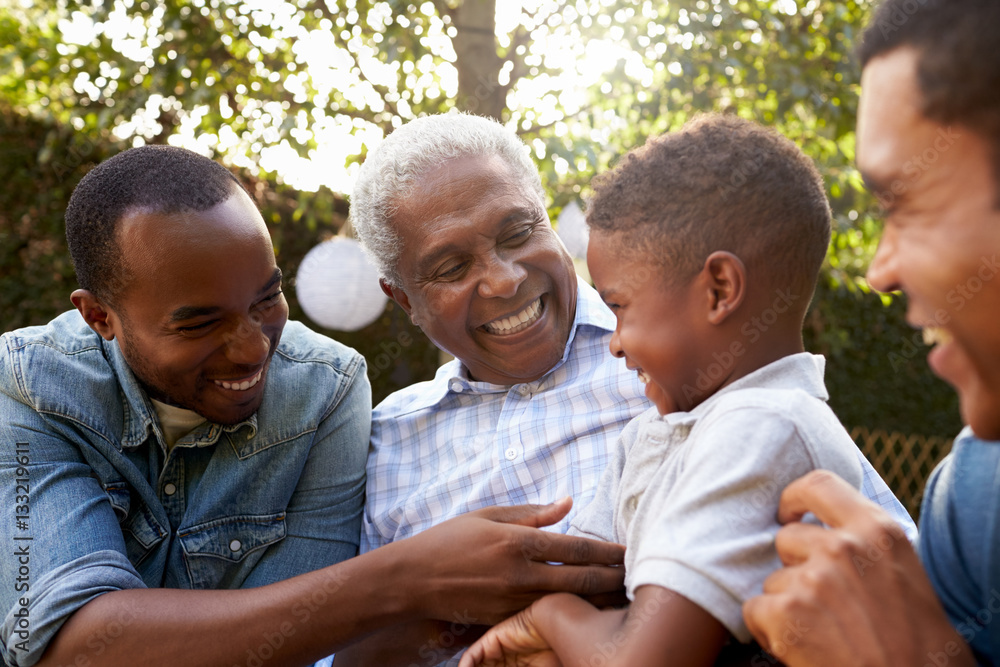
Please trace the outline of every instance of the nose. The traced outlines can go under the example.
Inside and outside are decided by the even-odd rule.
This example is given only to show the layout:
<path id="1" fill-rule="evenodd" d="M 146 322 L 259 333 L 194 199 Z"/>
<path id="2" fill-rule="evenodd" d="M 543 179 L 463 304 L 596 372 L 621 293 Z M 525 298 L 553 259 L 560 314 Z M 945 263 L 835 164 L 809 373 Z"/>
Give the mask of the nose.
<path id="1" fill-rule="evenodd" d="M 624 358 L 624 351 L 620 343 L 619 333 L 617 327 L 611 337 L 609 344 L 610 353 L 617 358 Z"/>
<path id="2" fill-rule="evenodd" d="M 226 356 L 232 363 L 247 366 L 258 366 L 264 363 L 270 350 L 270 340 L 263 330 L 262 325 L 262 318 L 255 313 L 241 319 L 236 328 L 229 334 L 226 346 Z"/>
<path id="3" fill-rule="evenodd" d="M 886 225 L 876 251 L 867 272 L 867 281 L 872 288 L 880 292 L 891 292 L 900 289 L 897 267 L 897 239 L 892 227 Z"/>
<path id="4" fill-rule="evenodd" d="M 485 268 L 478 285 L 478 293 L 485 298 L 511 298 L 516 295 L 519 287 L 527 276 L 527 272 L 518 262 L 495 256 Z"/>

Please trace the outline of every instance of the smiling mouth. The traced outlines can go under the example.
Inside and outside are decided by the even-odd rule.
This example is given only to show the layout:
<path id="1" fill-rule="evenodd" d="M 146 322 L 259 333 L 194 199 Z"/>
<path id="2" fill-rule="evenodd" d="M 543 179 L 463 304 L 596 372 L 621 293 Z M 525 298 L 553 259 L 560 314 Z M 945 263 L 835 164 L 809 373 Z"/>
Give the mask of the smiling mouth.
<path id="1" fill-rule="evenodd" d="M 539 297 L 521 312 L 517 314 L 504 318 L 498 319 L 482 325 L 482 328 L 489 333 L 497 335 L 509 335 L 520 332 L 533 324 L 540 318 L 542 311 L 541 297 Z"/>
<path id="2" fill-rule="evenodd" d="M 637 369 L 637 374 L 640 381 L 644 386 L 650 382 L 651 382 L 651 378 L 645 371 L 641 369 Z"/>
<path id="3" fill-rule="evenodd" d="M 252 377 L 246 380 L 239 382 L 231 382 L 215 380 L 213 382 L 218 386 L 228 390 L 239 391 L 245 391 L 257 385 L 262 376 L 263 368 L 259 372 Z"/>

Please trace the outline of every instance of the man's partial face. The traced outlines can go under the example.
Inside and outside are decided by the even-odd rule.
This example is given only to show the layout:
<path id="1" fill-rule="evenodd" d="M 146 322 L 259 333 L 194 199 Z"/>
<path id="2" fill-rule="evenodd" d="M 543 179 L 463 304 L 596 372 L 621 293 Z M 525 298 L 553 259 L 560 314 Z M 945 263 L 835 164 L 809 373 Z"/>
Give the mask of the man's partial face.
<path id="1" fill-rule="evenodd" d="M 870 61 L 863 73 L 857 135 L 859 168 L 884 205 L 886 218 L 883 236 L 868 275 L 869 282 L 880 291 L 902 290 L 908 297 L 907 322 L 925 330 L 925 338 L 936 343 L 927 360 L 933 371 L 958 389 L 963 417 L 980 437 L 1000 440 L 1000 213 L 995 206 L 997 190 L 989 143 L 963 126 L 943 126 L 923 116 L 917 73 L 918 51 L 903 47 Z"/>
<path id="2" fill-rule="evenodd" d="M 121 246 L 134 279 L 119 300 L 113 327 L 125 359 L 152 398 L 197 412 L 214 423 L 235 424 L 256 412 L 262 399 L 268 368 L 289 313 L 268 232 L 255 206 L 246 194 L 236 188 L 231 198 L 206 211 L 166 214 L 137 210 L 124 217 L 120 229 Z"/>
<path id="3" fill-rule="evenodd" d="M 466 157 L 450 160 L 429 171 L 400 205 L 393 222 L 404 244 L 398 268 L 404 284 L 393 290 L 393 296 L 436 345 L 463 361 L 474 380 L 506 385 L 536 380 L 550 370 L 562 356 L 576 312 L 576 279 L 571 259 L 550 225 L 542 201 L 529 185 L 522 183 L 504 162 L 494 157 Z"/>

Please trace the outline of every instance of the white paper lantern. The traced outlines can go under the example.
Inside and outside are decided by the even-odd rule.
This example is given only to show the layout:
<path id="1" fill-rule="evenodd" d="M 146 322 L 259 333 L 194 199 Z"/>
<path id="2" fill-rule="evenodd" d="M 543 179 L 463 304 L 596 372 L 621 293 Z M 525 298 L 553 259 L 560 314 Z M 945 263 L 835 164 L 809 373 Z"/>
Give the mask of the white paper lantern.
<path id="1" fill-rule="evenodd" d="M 586 224 L 585 215 L 575 200 L 564 206 L 557 219 L 557 232 L 571 256 L 576 259 L 585 259 L 589 238 L 589 231 Z"/>
<path id="2" fill-rule="evenodd" d="M 342 331 L 355 331 L 363 328 L 374 322 L 384 311 L 387 299 L 379 284 L 377 268 L 371 264 L 357 240 L 343 237 L 336 237 L 318 245 L 308 252 L 299 267 L 296 279 L 296 295 L 305 313 L 315 322 L 325 327 Z"/>

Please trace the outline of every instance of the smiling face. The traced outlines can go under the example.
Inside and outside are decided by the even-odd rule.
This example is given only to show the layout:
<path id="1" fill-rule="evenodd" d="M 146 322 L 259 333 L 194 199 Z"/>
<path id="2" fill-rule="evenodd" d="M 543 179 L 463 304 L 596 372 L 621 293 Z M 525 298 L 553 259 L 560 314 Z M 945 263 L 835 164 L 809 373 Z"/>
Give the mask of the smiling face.
<path id="1" fill-rule="evenodd" d="M 641 252 L 620 245 L 616 234 L 592 230 L 587 254 L 588 266 L 596 289 L 616 317 L 617 323 L 610 344 L 610 351 L 614 356 L 625 359 L 628 368 L 637 372 L 645 387 L 646 396 L 654 403 L 661 415 L 679 411 L 689 411 L 718 387 L 703 388 L 698 369 L 708 367 L 710 360 L 702 360 L 700 356 L 707 349 L 706 336 L 711 334 L 701 325 L 705 314 L 699 311 L 699 289 L 696 285 L 697 280 L 681 284 L 667 284 L 660 272 Z"/>
<path id="2" fill-rule="evenodd" d="M 505 163 L 494 157 L 460 157 L 444 163 L 423 175 L 392 218 L 404 246 L 398 267 L 403 283 L 391 289 L 393 297 L 437 346 L 463 361 L 473 379 L 503 385 L 534 381 L 549 371 L 561 359 L 576 312 L 576 279 L 571 259 L 550 225 L 542 202 L 529 184 L 521 183 Z"/>
<path id="3" fill-rule="evenodd" d="M 251 416 L 261 404 L 269 362 L 277 346 L 288 312 L 270 239 L 259 213 L 247 194 L 236 189 L 230 198 L 208 210 L 169 214 L 138 210 L 124 216 L 119 229 L 122 251 L 134 277 L 108 318 L 108 337 L 117 338 L 126 361 L 152 398 L 197 412 L 214 423 L 235 424 Z"/>
<path id="4" fill-rule="evenodd" d="M 863 73 L 857 135 L 859 168 L 886 208 L 883 236 L 867 277 L 873 287 L 881 291 L 903 290 L 908 298 L 907 320 L 911 325 L 925 328 L 925 338 L 938 342 L 927 359 L 933 371 L 958 389 L 963 418 L 981 438 L 1000 439 L 1000 212 L 996 208 L 997 189 L 989 143 L 984 138 L 961 126 L 944 127 L 921 114 L 921 95 L 916 75 L 919 52 L 902 47 L 870 61 Z"/>

